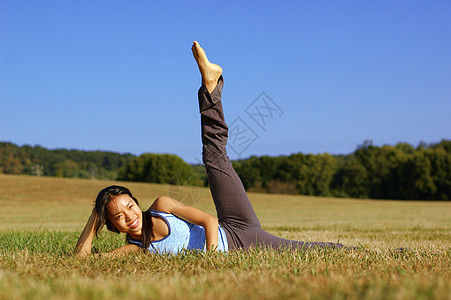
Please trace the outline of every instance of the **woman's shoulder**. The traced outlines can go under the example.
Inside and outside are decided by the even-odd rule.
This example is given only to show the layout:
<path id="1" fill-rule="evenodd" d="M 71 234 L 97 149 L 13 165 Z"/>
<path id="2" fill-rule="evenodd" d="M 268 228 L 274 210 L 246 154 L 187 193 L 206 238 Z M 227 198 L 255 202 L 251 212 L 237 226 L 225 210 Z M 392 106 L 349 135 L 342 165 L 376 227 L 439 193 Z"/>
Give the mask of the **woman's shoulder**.
<path id="1" fill-rule="evenodd" d="M 169 213 L 170 212 L 170 208 L 172 204 L 172 200 L 170 197 L 164 196 L 160 196 L 156 199 L 155 199 L 149 209 L 152 210 L 161 212 L 165 213 Z"/>

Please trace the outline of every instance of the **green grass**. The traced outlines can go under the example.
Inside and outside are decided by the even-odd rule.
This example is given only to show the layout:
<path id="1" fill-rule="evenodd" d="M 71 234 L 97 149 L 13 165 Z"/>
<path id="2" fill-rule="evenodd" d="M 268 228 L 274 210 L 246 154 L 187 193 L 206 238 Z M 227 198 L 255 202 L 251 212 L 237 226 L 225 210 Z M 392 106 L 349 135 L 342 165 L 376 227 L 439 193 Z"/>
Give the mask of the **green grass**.
<path id="1" fill-rule="evenodd" d="M 186 299 L 451 299 L 451 221 L 451 204 L 446 202 L 405 202 L 323 198 L 282 195 L 249 194 L 264 229 L 287 238 L 315 241 L 339 241 L 348 245 L 362 245 L 364 249 L 355 251 L 339 250 L 315 250 L 304 252 L 262 249 L 224 253 L 204 253 L 186 252 L 175 256 L 136 254 L 120 258 L 102 258 L 97 255 L 87 258 L 73 258 L 71 253 L 92 207 L 92 202 L 99 190 L 112 182 L 0 175 L 0 299 L 147 299 L 151 298 Z M 156 197 L 176 192 L 187 203 L 212 213 L 214 212 L 209 191 L 204 189 L 193 198 L 191 188 L 137 183 L 119 183 L 130 187 L 142 203 L 142 207 L 147 207 Z M 97 253 L 110 250 L 123 244 L 125 237 L 104 231 L 94 242 L 93 251 Z M 400 253 L 393 250 L 399 247 L 408 247 L 408 251 Z"/>

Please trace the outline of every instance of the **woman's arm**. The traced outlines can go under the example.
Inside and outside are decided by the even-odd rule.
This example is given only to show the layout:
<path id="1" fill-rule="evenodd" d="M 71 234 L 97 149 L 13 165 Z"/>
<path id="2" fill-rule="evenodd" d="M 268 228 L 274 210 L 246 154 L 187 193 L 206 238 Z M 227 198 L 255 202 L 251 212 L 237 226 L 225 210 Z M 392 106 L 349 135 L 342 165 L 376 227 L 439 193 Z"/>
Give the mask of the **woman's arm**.
<path id="1" fill-rule="evenodd" d="M 95 210 L 93 210 L 76 245 L 74 252 L 74 255 L 80 257 L 84 256 L 91 255 L 91 249 L 92 243 L 95 233 L 95 225 L 98 219 Z M 115 256 L 133 252 L 137 252 L 141 250 L 141 248 L 135 245 L 125 245 L 107 253 L 102 253 L 102 256 Z"/>
<path id="2" fill-rule="evenodd" d="M 79 257 L 84 256 L 91 254 L 91 247 L 92 243 L 95 233 L 95 225 L 97 221 L 97 215 L 95 211 L 96 210 L 93 210 L 89 218 L 87 223 L 84 228 L 82 233 L 77 243 L 74 251 L 74 255 Z"/>
<path id="3" fill-rule="evenodd" d="M 159 196 L 152 205 L 151 208 L 152 209 L 165 212 L 170 213 L 190 223 L 202 226 L 205 229 L 206 245 L 207 250 L 211 250 L 215 249 L 218 245 L 218 220 L 214 217 L 200 210 L 193 207 L 188 206 L 169 197 L 163 196 Z"/>

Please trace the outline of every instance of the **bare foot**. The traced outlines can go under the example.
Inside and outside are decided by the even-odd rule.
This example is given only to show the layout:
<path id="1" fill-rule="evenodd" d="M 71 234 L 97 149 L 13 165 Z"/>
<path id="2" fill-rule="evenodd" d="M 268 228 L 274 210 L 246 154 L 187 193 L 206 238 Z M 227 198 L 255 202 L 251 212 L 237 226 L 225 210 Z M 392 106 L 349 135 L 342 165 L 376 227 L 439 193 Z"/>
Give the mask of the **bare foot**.
<path id="1" fill-rule="evenodd" d="M 214 90 L 220 77 L 222 73 L 222 68 L 218 65 L 209 62 L 206 55 L 205 51 L 201 47 L 197 41 L 194 41 L 192 48 L 193 55 L 198 65 L 202 78 L 204 84 L 209 92 L 210 94 Z"/>

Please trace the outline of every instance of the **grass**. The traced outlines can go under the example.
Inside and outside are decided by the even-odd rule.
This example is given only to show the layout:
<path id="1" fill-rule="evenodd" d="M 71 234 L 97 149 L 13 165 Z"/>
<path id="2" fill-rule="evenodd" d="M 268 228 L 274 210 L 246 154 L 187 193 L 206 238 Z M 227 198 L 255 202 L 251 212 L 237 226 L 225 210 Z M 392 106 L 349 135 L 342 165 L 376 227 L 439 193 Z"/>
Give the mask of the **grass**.
<path id="1" fill-rule="evenodd" d="M 114 182 L 0 175 L 0 299 L 117 299 L 122 298 L 147 299 L 151 298 L 190 299 L 451 299 L 451 221 L 451 204 L 446 202 L 381 201 L 323 198 L 283 195 L 249 194 L 263 227 L 274 234 L 293 239 L 316 241 L 339 241 L 347 245 L 361 245 L 365 248 L 357 251 L 335 250 L 318 250 L 303 252 L 262 249 L 224 253 L 203 253 L 187 252 L 175 256 L 138 254 L 112 259 L 102 258 L 97 255 L 87 258 L 75 258 L 70 255 L 92 207 L 92 201 L 100 189 Z M 187 203 L 214 214 L 209 191 L 163 185 L 135 183 L 119 183 L 129 187 L 147 208 L 157 196 L 176 194 Z M 94 252 L 108 251 L 123 244 L 124 236 L 105 232 L 94 243 Z M 408 247 L 407 251 L 401 253 L 393 250 L 399 247 Z"/>

